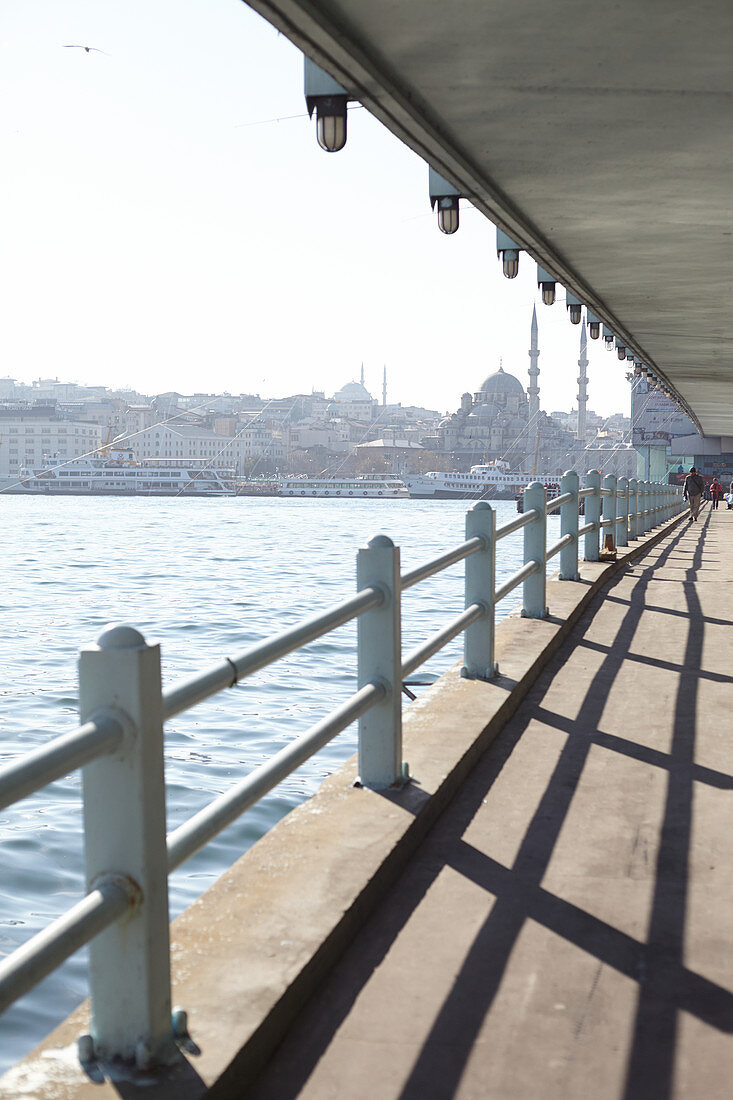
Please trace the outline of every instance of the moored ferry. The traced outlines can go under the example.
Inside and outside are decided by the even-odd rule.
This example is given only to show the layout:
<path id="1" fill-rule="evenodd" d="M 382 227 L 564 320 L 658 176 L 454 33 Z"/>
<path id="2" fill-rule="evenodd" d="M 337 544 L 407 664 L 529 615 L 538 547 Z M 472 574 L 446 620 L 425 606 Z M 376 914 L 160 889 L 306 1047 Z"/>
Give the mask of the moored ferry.
<path id="1" fill-rule="evenodd" d="M 472 466 L 469 473 L 432 471 L 421 475 L 407 475 L 404 479 L 410 497 L 426 499 L 514 499 L 519 492 L 535 481 L 539 481 L 549 485 L 557 483 L 558 475 L 553 474 L 510 472 L 507 464 L 497 462 L 484 465 Z"/>
<path id="2" fill-rule="evenodd" d="M 369 498 L 384 499 L 407 498 L 409 494 L 404 481 L 392 476 L 364 476 L 352 478 L 326 477 L 317 478 L 303 476 L 280 479 L 279 495 L 296 498 Z"/>
<path id="3" fill-rule="evenodd" d="M 234 496 L 233 471 L 185 465 L 167 467 L 134 460 L 133 452 L 111 449 L 104 456 L 92 455 L 65 461 L 52 461 L 40 468 L 21 468 L 16 486 L 6 491 L 22 493 L 64 495 L 134 495 L 157 496 Z"/>

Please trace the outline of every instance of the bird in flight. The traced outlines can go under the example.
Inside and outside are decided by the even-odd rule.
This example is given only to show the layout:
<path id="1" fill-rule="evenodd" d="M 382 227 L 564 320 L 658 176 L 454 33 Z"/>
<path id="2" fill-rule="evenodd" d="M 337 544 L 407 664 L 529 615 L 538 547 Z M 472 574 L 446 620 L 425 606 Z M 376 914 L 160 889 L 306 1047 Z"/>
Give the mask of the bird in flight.
<path id="1" fill-rule="evenodd" d="M 86 51 L 87 53 L 92 52 L 99 52 L 109 56 L 109 54 L 105 53 L 107 52 L 97 48 L 79 44 L 65 44 L 62 48 L 80 48 Z"/>

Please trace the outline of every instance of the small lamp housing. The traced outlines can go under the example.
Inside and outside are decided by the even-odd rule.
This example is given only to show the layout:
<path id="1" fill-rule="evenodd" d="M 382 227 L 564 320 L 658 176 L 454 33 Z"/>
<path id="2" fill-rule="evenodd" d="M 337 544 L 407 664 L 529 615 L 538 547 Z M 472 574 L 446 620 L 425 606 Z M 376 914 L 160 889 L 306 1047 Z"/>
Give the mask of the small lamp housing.
<path id="1" fill-rule="evenodd" d="M 575 325 L 580 324 L 582 316 L 582 304 L 580 300 L 568 290 L 566 293 L 566 303 L 568 310 L 571 323 Z"/>
<path id="2" fill-rule="evenodd" d="M 502 262 L 502 270 L 505 277 L 509 279 L 515 278 L 518 275 L 520 246 L 505 233 L 501 229 L 497 228 L 497 254 Z"/>
<path id="3" fill-rule="evenodd" d="M 459 206 L 460 192 L 431 167 L 429 167 L 429 188 L 431 209 L 437 209 L 439 229 L 446 234 L 454 234 L 459 227 Z"/>
<path id="4" fill-rule="evenodd" d="M 553 305 L 556 299 L 556 280 L 548 271 L 538 264 L 537 267 L 537 282 L 542 294 L 542 300 L 545 305 Z"/>
<path id="5" fill-rule="evenodd" d="M 339 151 L 345 146 L 347 135 L 347 105 L 350 97 L 347 91 L 309 58 L 304 57 L 304 86 L 307 109 L 310 118 L 316 111 L 316 133 L 319 146 L 329 152 Z"/>

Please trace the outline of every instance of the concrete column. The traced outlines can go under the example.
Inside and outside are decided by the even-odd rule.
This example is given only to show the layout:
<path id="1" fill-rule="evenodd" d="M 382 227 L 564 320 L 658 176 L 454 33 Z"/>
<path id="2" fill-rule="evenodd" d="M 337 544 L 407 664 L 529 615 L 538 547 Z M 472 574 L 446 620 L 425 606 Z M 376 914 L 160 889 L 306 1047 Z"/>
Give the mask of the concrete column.
<path id="1" fill-rule="evenodd" d="M 593 488 L 593 494 L 585 498 L 585 524 L 593 523 L 597 525 L 596 529 L 586 533 L 584 543 L 584 560 L 589 561 L 598 561 L 600 545 L 600 523 L 601 503 L 600 491 L 601 477 L 599 471 L 591 470 L 584 477 L 584 488 Z"/>
<path id="2" fill-rule="evenodd" d="M 628 479 L 624 478 L 619 478 L 617 485 L 617 498 L 618 506 L 616 530 L 616 544 L 620 547 L 626 547 L 628 543 L 629 513 L 629 500 Z"/>
<path id="3" fill-rule="evenodd" d="M 636 515 L 639 509 L 638 496 L 638 480 L 633 478 L 629 480 L 628 487 L 629 497 L 628 501 L 629 523 L 629 539 L 634 540 L 638 538 L 638 519 Z"/>
<path id="4" fill-rule="evenodd" d="M 535 519 L 524 527 L 524 565 L 534 560 L 541 568 L 523 581 L 523 600 L 522 617 L 545 618 L 549 613 L 546 604 L 546 490 L 541 482 L 533 482 L 524 491 L 524 512 L 536 510 L 538 514 Z"/>
<path id="5" fill-rule="evenodd" d="M 176 1052 L 172 1041 L 168 895 L 162 706 L 159 645 L 149 645 L 134 627 L 119 625 L 105 628 L 96 644 L 82 649 L 79 668 L 81 721 L 86 722 L 102 710 L 112 707 L 127 714 L 132 726 L 118 754 L 98 758 L 83 768 L 84 827 L 87 888 L 93 888 L 97 879 L 115 874 L 132 881 L 139 891 L 139 904 L 124 918 L 95 937 L 89 945 L 93 1054 L 106 1060 L 119 1058 L 145 1068 L 168 1059 Z"/>
<path id="6" fill-rule="evenodd" d="M 370 683 L 382 682 L 387 690 L 383 700 L 370 708 L 359 720 L 358 764 L 360 781 L 365 786 L 375 789 L 384 789 L 402 781 L 401 678 L 400 551 L 386 535 L 376 535 L 357 554 L 357 590 L 372 586 L 382 589 L 386 598 L 381 605 L 366 612 L 358 618 L 358 688 Z"/>
<path id="7" fill-rule="evenodd" d="M 579 478 L 576 471 L 568 471 L 561 477 L 560 488 L 561 494 L 573 493 L 573 500 L 561 506 L 561 538 L 570 533 L 575 538 L 572 544 L 563 548 L 560 553 L 560 570 L 559 579 L 579 581 L 578 563 L 579 543 L 578 535 L 579 521 Z"/>
<path id="8" fill-rule="evenodd" d="M 468 557 L 465 562 L 465 607 L 483 603 L 487 613 L 478 621 L 469 625 L 464 632 L 464 663 L 460 673 L 463 677 L 471 679 L 491 680 L 498 671 L 494 654 L 495 614 L 494 599 L 495 587 L 495 533 L 496 527 L 495 512 L 486 501 L 479 501 L 468 513 L 466 519 L 466 540 L 479 536 L 484 542 L 484 548 Z"/>

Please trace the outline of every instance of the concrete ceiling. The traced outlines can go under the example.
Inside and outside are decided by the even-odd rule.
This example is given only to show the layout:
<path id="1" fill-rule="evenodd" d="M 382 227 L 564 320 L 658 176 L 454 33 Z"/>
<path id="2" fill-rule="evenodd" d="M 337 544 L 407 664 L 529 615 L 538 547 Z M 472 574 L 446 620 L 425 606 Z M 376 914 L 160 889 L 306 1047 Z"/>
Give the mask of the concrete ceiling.
<path id="1" fill-rule="evenodd" d="M 638 356 L 672 387 L 705 435 L 733 435 L 733 345 L 730 319 L 733 284 L 733 1 L 721 0 L 619 0 L 604 4 L 575 0 L 248 0 L 249 4 L 341 82 L 367 108 L 590 306 Z"/>

